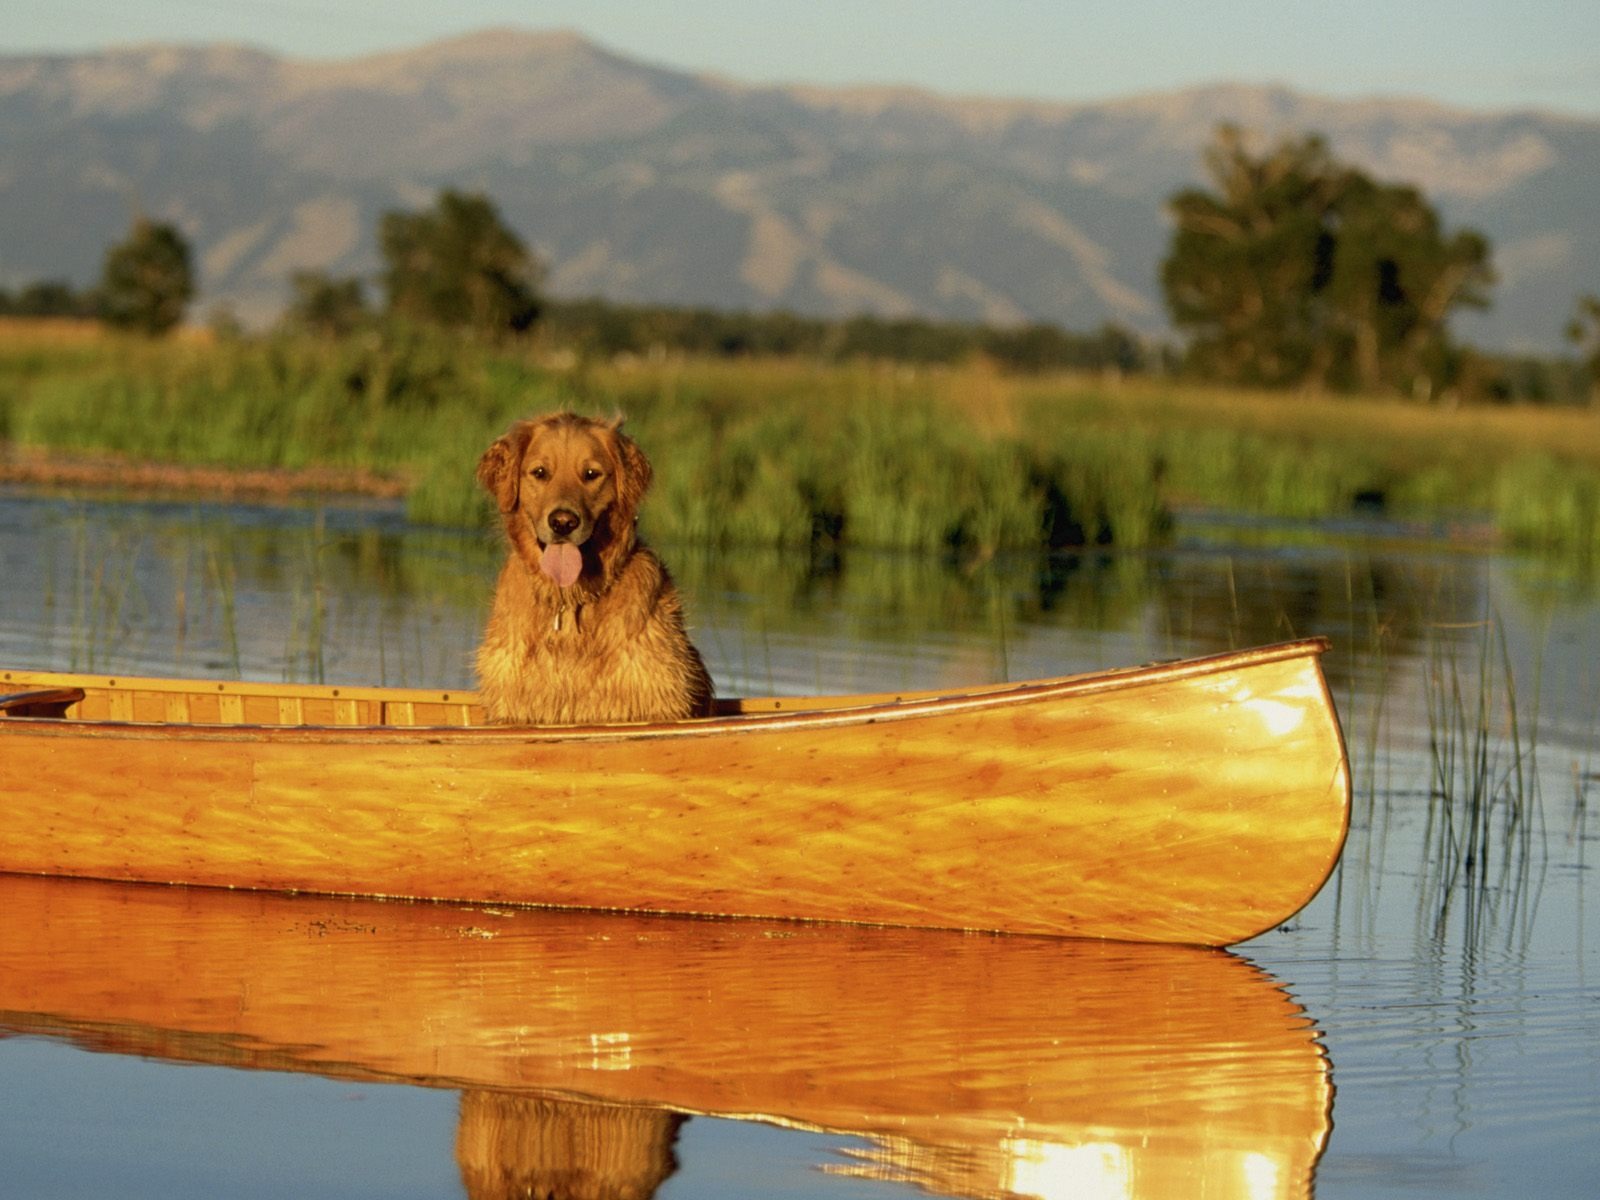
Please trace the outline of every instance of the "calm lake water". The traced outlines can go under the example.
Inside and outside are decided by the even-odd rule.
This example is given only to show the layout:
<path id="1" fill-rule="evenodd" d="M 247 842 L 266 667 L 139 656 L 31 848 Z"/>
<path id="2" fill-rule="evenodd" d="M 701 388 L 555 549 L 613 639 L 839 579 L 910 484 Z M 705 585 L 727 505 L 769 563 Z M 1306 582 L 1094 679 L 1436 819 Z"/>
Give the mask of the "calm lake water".
<path id="1" fill-rule="evenodd" d="M 1600 1157 L 1600 919 L 1589 919 L 1600 784 L 1600 600 L 1592 577 L 1374 523 L 1312 529 L 1216 519 L 1187 521 L 1161 553 L 1007 558 L 965 566 L 863 553 L 828 562 L 663 548 L 685 593 L 695 634 L 724 695 L 950 686 L 1088 670 L 1321 634 L 1335 642 L 1325 661 L 1351 753 L 1356 818 L 1340 869 L 1293 922 L 1224 954 L 999 939 L 573 915 L 423 912 L 416 906 L 239 897 L 52 881 L 0 881 L 0 1148 L 7 1197 L 232 1197 L 649 1196 L 665 1197 L 1118 1196 L 1592 1196 Z M 265 507 L 93 500 L 0 491 L 0 663 L 13 667 L 463 687 L 498 558 L 491 538 L 412 528 L 384 506 Z M 112 955 L 147 943 L 165 973 L 123 980 Z M 234 990 L 249 1030 L 209 1027 Z M 330 1003 L 357 1017 L 329 1024 Z"/>

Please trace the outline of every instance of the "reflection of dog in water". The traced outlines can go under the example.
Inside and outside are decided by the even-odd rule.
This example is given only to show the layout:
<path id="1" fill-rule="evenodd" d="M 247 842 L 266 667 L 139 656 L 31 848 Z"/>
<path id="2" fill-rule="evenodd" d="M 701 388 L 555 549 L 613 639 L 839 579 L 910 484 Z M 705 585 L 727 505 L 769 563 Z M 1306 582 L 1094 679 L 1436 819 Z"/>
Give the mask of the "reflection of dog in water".
<path id="1" fill-rule="evenodd" d="M 647 1200 L 678 1167 L 674 1145 L 685 1115 L 651 1108 L 525 1096 L 481 1090 L 462 1092 L 455 1155 L 470 1200 Z"/>
<path id="2" fill-rule="evenodd" d="M 543 724 L 670 720 L 709 714 L 713 689 L 702 660 L 686 635 L 678 593 L 660 560 L 636 540 L 635 522 L 652 474 L 649 462 L 619 425 L 559 413 L 516 424 L 483 454 L 476 477 L 496 500 L 512 551 L 496 585 L 492 611 L 477 660 L 480 695 L 491 720 L 504 723 Z"/>

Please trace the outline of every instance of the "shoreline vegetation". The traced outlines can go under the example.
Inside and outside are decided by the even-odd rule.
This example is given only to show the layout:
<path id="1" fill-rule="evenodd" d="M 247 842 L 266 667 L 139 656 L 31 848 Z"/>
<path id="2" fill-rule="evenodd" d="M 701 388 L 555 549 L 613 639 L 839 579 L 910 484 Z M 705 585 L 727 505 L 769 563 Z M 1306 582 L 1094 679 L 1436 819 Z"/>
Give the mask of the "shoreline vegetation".
<path id="1" fill-rule="evenodd" d="M 1506 544 L 1590 558 L 1600 549 L 1600 421 L 1591 409 L 1512 405 L 1447 408 L 1413 401 L 1223 388 L 1148 375 L 1007 372 L 981 356 L 953 366 L 783 357 L 587 356 L 537 340 L 509 344 L 403 325 L 327 339 L 307 335 L 209 336 L 196 331 L 157 342 L 69 322 L 0 320 L 0 481 L 275 497 L 337 493 L 402 498 L 413 521 L 444 526 L 483 527 L 488 511 L 472 475 L 479 454 L 512 420 L 557 407 L 625 418 L 657 466 L 647 532 L 661 542 L 792 547 L 819 545 L 947 551 L 974 557 L 1014 547 L 1147 546 L 1163 539 L 1175 509 L 1202 508 L 1311 520 L 1371 511 L 1402 520 L 1486 519 Z"/>

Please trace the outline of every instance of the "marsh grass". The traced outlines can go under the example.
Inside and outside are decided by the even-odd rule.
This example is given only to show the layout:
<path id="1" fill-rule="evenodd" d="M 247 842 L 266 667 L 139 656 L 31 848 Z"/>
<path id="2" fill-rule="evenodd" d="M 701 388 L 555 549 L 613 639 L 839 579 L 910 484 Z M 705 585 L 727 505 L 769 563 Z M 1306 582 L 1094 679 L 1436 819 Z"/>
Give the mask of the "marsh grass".
<path id="1" fill-rule="evenodd" d="M 1427 709 L 1432 778 L 1424 840 L 1424 888 L 1433 935 L 1441 938 L 1458 915 L 1466 947 L 1480 948 L 1495 929 L 1514 935 L 1529 928 L 1536 895 L 1536 870 L 1542 870 L 1544 849 L 1536 754 L 1537 712 L 1525 714 L 1519 706 L 1516 679 L 1502 624 L 1498 620 L 1481 625 L 1474 665 L 1464 672 L 1454 651 L 1431 645 L 1428 660 Z"/>
<path id="2" fill-rule="evenodd" d="M 220 640 L 227 654 L 227 663 L 234 678 L 242 675 L 242 665 L 237 604 L 237 567 L 231 555 L 226 553 L 226 547 L 213 538 L 206 540 L 202 550 L 204 558 L 204 576 L 211 584 L 210 600 L 216 604 L 220 615 Z"/>
<path id="3" fill-rule="evenodd" d="M 1564 461 L 1551 452 L 1542 450 L 1516 458 L 1496 477 L 1493 506 L 1500 530 L 1510 539 L 1520 545 L 1574 553 L 1587 560 L 1600 556 L 1600 470 L 1593 465 Z"/>
<path id="4" fill-rule="evenodd" d="M 0 439 L 56 454 L 109 454 L 137 460 L 224 466 L 361 468 L 404 481 L 410 516 L 427 525 L 479 527 L 488 509 L 472 478 L 480 451 L 515 418 L 561 406 L 602 416 L 624 413 L 658 465 L 658 486 L 646 519 L 661 542 L 794 547 L 823 543 L 939 551 L 980 558 L 1006 548 L 1108 544 L 1134 548 L 1162 540 L 1174 508 L 1197 506 L 1292 518 L 1346 515 L 1358 501 L 1400 517 L 1488 516 L 1507 541 L 1587 558 L 1600 556 L 1600 426 L 1588 412 L 1531 408 L 1446 410 L 1395 401 L 1223 390 L 1150 379 L 1009 376 L 983 364 L 937 369 L 795 360 L 556 362 L 531 349 L 472 342 L 434 331 L 397 328 L 336 341 L 286 337 L 155 342 L 43 330 L 0 337 Z"/>
<path id="5" fill-rule="evenodd" d="M 1371 570 L 1357 571 L 1347 559 L 1344 575 L 1344 602 L 1349 621 L 1340 648 L 1348 687 L 1339 704 L 1353 774 L 1351 832 L 1335 873 L 1335 911 L 1342 916 L 1353 905 L 1352 920 L 1369 928 L 1376 915 L 1376 889 L 1384 874 L 1394 815 L 1394 787 L 1385 766 L 1390 760 L 1385 751 L 1388 729 L 1386 700 L 1392 680 L 1390 657 L 1392 636 L 1376 594 Z M 1343 926 L 1336 922 L 1335 937 Z"/>
<path id="6" fill-rule="evenodd" d="M 303 679 L 318 684 L 326 682 L 326 645 L 328 633 L 328 603 L 324 556 L 332 550 L 326 535 L 324 513 L 318 510 L 312 527 L 301 536 L 295 549 L 295 562 L 291 571 L 291 616 L 288 637 L 283 656 L 285 680 Z"/>
<path id="7" fill-rule="evenodd" d="M 128 648 L 148 622 L 147 605 L 137 586 L 133 565 L 145 547 L 141 535 L 115 539 L 108 547 L 91 547 L 92 536 L 82 520 L 74 524 L 74 554 L 76 569 L 72 584 L 72 613 L 70 647 L 71 670 L 94 671 Z"/>

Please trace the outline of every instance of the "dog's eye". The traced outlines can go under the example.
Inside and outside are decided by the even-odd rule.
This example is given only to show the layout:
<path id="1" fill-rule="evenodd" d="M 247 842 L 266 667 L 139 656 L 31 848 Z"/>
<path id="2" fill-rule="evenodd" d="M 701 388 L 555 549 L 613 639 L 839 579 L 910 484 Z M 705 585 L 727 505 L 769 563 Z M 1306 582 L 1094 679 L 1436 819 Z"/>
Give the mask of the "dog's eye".
<path id="1" fill-rule="evenodd" d="M 535 466 L 529 471 L 529 475 L 536 480 L 543 481 L 548 478 L 548 470 L 543 466 Z"/>
<path id="2" fill-rule="evenodd" d="M 582 476 L 584 482 L 593 482 L 602 477 L 603 472 L 599 469 L 591 466 L 584 469 Z"/>

